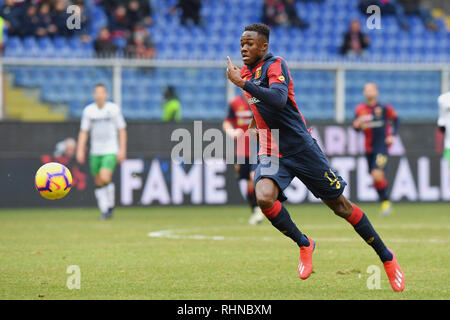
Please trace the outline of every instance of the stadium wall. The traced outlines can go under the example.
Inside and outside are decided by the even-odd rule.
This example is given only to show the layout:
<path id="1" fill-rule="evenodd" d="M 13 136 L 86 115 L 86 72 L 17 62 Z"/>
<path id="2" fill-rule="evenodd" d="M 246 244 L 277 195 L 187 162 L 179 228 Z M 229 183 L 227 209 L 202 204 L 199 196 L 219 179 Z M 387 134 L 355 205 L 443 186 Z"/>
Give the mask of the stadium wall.
<path id="1" fill-rule="evenodd" d="M 185 122 L 179 123 L 143 122 L 128 122 L 129 143 L 128 148 L 128 158 L 114 173 L 118 203 L 123 206 L 167 205 L 195 205 L 246 204 L 242 192 L 245 186 L 236 182 L 234 165 L 226 165 L 222 157 L 218 160 L 197 158 L 194 164 L 183 164 L 171 159 L 172 149 L 180 143 L 180 139 L 171 139 L 173 133 L 182 131 L 189 134 L 193 155 L 202 153 L 212 142 L 211 135 L 220 133 L 221 122 Z M 69 137 L 77 138 L 79 122 L 46 123 L 1 122 L 0 130 L 0 207 L 76 207 L 95 206 L 92 178 L 87 165 L 79 165 L 72 158 L 54 157 L 55 144 Z M 395 201 L 429 202 L 450 201 L 450 179 L 449 166 L 442 158 L 442 136 L 433 124 L 404 124 L 400 130 L 400 136 L 390 150 L 391 156 L 387 170 L 391 198 Z M 353 130 L 349 124 L 340 125 L 320 123 L 312 126 L 312 133 L 330 160 L 331 165 L 350 183 L 344 192 L 352 201 L 365 202 L 377 201 L 363 152 L 363 135 Z M 42 199 L 34 188 L 34 174 L 41 164 L 50 161 L 57 161 L 67 164 L 74 176 L 75 184 L 71 192 L 63 200 L 53 201 Z M 317 202 L 300 181 L 295 180 L 285 192 L 291 203 Z"/>

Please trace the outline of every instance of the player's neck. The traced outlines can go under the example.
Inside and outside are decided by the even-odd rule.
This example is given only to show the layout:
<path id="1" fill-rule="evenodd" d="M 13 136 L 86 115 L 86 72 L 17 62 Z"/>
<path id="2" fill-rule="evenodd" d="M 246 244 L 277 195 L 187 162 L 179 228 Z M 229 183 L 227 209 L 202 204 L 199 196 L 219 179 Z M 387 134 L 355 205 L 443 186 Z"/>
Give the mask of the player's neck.
<path id="1" fill-rule="evenodd" d="M 253 64 L 248 66 L 249 69 L 252 70 L 254 68 L 266 59 L 269 53 L 268 52 L 267 50 L 264 55 L 256 62 Z"/>
<path id="2" fill-rule="evenodd" d="M 101 109 L 106 105 L 106 102 L 105 102 L 101 104 L 99 103 L 97 103 L 98 108 Z"/>
<path id="3" fill-rule="evenodd" d="M 374 107 L 377 103 L 377 99 L 371 99 L 366 101 L 367 106 L 372 107 Z"/>

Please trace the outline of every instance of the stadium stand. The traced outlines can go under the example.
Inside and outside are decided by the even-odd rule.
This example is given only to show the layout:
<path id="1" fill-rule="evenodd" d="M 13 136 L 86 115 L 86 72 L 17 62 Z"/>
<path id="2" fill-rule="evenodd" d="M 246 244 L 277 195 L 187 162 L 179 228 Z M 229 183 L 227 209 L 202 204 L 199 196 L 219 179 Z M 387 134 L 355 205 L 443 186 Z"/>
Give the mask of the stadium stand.
<path id="1" fill-rule="evenodd" d="M 276 27 L 272 29 L 271 41 L 272 51 L 286 58 L 287 62 L 359 62 L 363 63 L 384 62 L 450 62 L 450 34 L 443 19 L 438 19 L 439 31 L 432 32 L 426 29 L 416 16 L 409 17 L 411 28 L 408 32 L 401 30 L 392 16 L 382 18 L 382 30 L 367 30 L 364 17 L 357 8 L 358 0 L 327 0 L 322 2 L 297 1 L 296 5 L 298 12 L 308 12 L 307 18 L 310 25 L 307 29 Z M 261 19 L 262 0 L 245 0 L 204 1 L 200 13 L 203 18 L 201 25 L 182 26 L 178 15 L 167 14 L 176 0 L 152 0 L 152 24 L 149 28 L 152 39 L 157 49 L 156 60 L 224 60 L 224 55 L 228 54 L 235 60 L 239 59 L 239 38 L 244 26 Z M 176 87 L 182 104 L 184 119 L 220 119 L 226 115 L 226 81 L 222 69 L 157 68 L 148 72 L 139 69 L 123 68 L 123 108 L 126 118 L 143 119 L 160 119 L 163 88 L 168 84 Z M 402 117 L 409 119 L 424 119 L 423 108 L 430 110 L 425 116 L 430 119 L 436 116 L 435 97 L 440 93 L 440 72 L 369 72 L 351 71 L 346 73 L 346 116 L 351 117 L 354 105 L 362 99 L 361 91 L 363 83 L 373 80 L 380 85 L 382 100 L 393 103 Z M 91 87 L 98 82 L 105 82 L 111 89 L 112 83 L 112 73 L 111 69 L 96 67 L 72 68 L 18 67 L 6 66 L 5 70 L 13 74 L 15 86 L 41 88 L 41 101 L 53 103 L 66 103 L 70 109 L 70 116 L 79 117 L 83 106 L 91 100 Z M 307 118 L 316 120 L 333 119 L 335 78 L 333 71 L 303 70 L 291 70 L 297 90 L 297 101 Z M 5 40 L 4 58 L 91 58 L 95 55 L 92 42 L 84 42 L 75 37 L 36 38 L 32 37 L 21 38 L 12 36 Z M 370 36 L 370 45 L 364 57 L 349 59 L 339 54 L 343 34 L 347 31 L 349 21 L 355 18 L 360 20 L 364 30 Z M 92 19 L 91 38 L 95 39 L 99 29 L 107 24 L 107 14 L 102 7 L 93 5 L 91 9 Z"/>

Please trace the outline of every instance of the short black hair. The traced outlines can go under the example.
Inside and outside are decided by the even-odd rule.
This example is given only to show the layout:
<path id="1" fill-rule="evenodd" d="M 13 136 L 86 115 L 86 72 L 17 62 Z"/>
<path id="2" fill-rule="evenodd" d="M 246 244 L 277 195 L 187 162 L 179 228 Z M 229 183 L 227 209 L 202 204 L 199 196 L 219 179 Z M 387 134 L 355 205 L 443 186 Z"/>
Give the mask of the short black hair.
<path id="1" fill-rule="evenodd" d="M 98 87 L 102 87 L 107 91 L 108 91 L 107 86 L 103 83 L 98 83 L 94 86 L 94 90 L 98 88 Z"/>
<path id="2" fill-rule="evenodd" d="M 270 30 L 269 26 L 263 23 L 255 23 L 245 27 L 244 31 L 252 31 L 256 32 L 267 39 L 268 42 L 269 40 L 270 34 Z"/>

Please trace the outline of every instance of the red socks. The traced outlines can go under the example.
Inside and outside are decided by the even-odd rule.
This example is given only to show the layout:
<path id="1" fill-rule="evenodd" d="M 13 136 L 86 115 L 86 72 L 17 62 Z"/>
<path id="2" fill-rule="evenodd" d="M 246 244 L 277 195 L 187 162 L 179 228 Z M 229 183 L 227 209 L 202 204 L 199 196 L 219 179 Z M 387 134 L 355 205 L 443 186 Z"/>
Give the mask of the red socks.
<path id="1" fill-rule="evenodd" d="M 378 181 L 374 183 L 374 186 L 376 190 L 381 190 L 387 187 L 387 180 L 385 179 Z"/>
<path id="2" fill-rule="evenodd" d="M 353 205 L 353 211 L 351 215 L 347 220 L 348 222 L 354 226 L 360 221 L 363 216 L 364 213 L 363 212 L 359 207 L 354 204 Z"/>
<path id="3" fill-rule="evenodd" d="M 277 200 L 273 205 L 273 206 L 267 209 L 263 209 L 262 211 L 264 214 L 268 219 L 272 219 L 276 217 L 278 215 L 282 208 L 282 206 L 281 202 Z"/>

